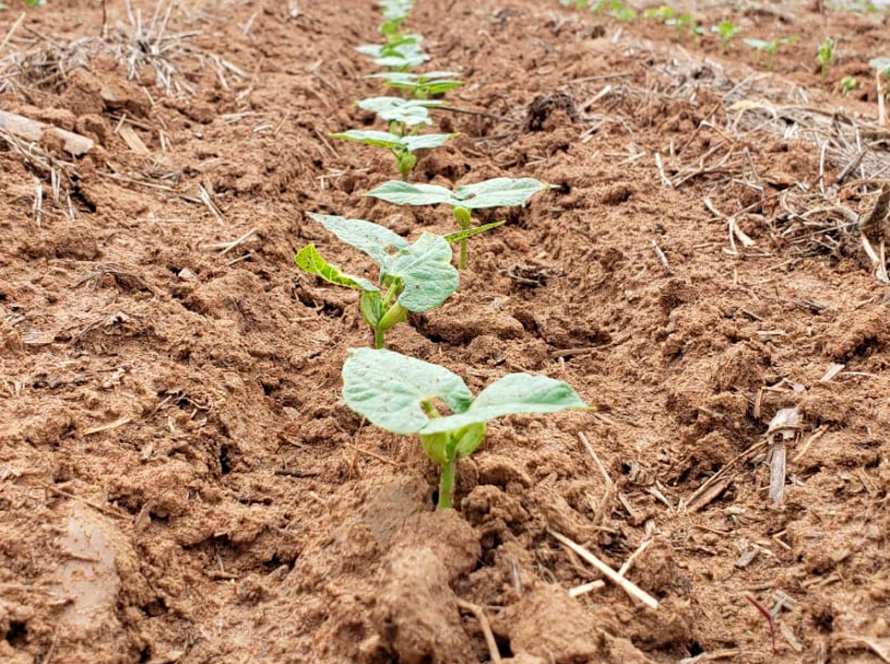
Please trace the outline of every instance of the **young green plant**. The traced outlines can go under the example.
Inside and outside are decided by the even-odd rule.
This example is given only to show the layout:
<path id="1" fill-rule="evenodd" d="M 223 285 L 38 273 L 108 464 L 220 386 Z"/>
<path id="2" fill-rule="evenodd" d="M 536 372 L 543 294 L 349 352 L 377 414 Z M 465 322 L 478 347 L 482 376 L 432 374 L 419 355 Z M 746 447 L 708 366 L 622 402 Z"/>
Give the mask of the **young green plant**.
<path id="1" fill-rule="evenodd" d="M 422 36 L 417 34 L 403 33 L 395 33 L 388 36 L 385 44 L 365 44 L 356 48 L 357 51 L 370 57 L 377 66 L 389 68 L 395 71 L 403 71 L 422 64 L 430 59 L 421 46 Z"/>
<path id="2" fill-rule="evenodd" d="M 363 99 L 355 103 L 358 108 L 375 113 L 382 120 L 388 124 L 392 133 L 403 135 L 421 125 L 432 126 L 432 121 L 429 115 L 429 109 L 445 107 L 446 103 L 442 100 L 416 99 L 405 99 L 398 97 L 382 96 Z"/>
<path id="3" fill-rule="evenodd" d="M 413 0 L 382 0 L 379 4 L 385 20 L 379 27 L 380 33 L 387 37 L 399 33 L 402 24 L 409 14 L 413 6 Z"/>
<path id="4" fill-rule="evenodd" d="M 471 211 L 477 209 L 517 206 L 524 206 L 535 193 L 556 186 L 543 183 L 533 178 L 496 178 L 477 183 L 466 185 L 459 185 L 452 191 L 442 186 L 429 184 L 416 184 L 394 181 L 388 181 L 365 194 L 398 205 L 422 206 L 443 204 L 451 206 L 455 218 L 462 231 L 475 231 L 471 234 L 480 233 L 502 225 L 504 221 L 471 227 Z M 459 239 L 460 251 L 458 268 L 463 269 L 467 267 L 469 234 Z"/>
<path id="5" fill-rule="evenodd" d="M 855 89 L 859 85 L 855 77 L 846 76 L 841 79 L 840 84 L 841 93 L 846 96 Z"/>
<path id="6" fill-rule="evenodd" d="M 397 324 L 406 320 L 409 312 L 423 312 L 437 307 L 456 291 L 459 279 L 458 272 L 451 264 L 453 255 L 448 237 L 424 233 L 413 244 L 387 228 L 368 221 L 321 214 L 309 213 L 312 218 L 341 240 L 364 253 L 378 264 L 378 284 L 361 277 L 347 274 L 325 260 L 312 243 L 298 250 L 294 258 L 296 265 L 311 274 L 319 277 L 332 284 L 360 291 L 360 313 L 372 330 L 375 348 L 382 348 L 385 342 L 385 334 Z"/>
<path id="7" fill-rule="evenodd" d="M 717 24 L 711 27 L 711 31 L 717 34 L 720 40 L 721 47 L 724 53 L 728 52 L 732 41 L 741 31 L 741 27 L 736 26 L 729 18 L 721 21 Z"/>
<path id="8" fill-rule="evenodd" d="M 827 75 L 829 67 L 834 63 L 835 55 L 834 51 L 835 43 L 831 37 L 826 37 L 817 49 L 817 59 L 820 66 L 821 78 L 824 84 Z"/>
<path id="9" fill-rule="evenodd" d="M 369 130 L 349 130 L 332 134 L 332 137 L 382 148 L 390 151 L 395 158 L 397 169 L 403 181 L 407 181 L 410 174 L 416 164 L 417 158 L 414 153 L 418 150 L 437 148 L 458 134 L 453 133 L 447 134 L 399 134 L 387 131 Z"/>
<path id="10" fill-rule="evenodd" d="M 744 41 L 748 46 L 754 49 L 759 53 L 766 53 L 766 63 L 769 70 L 773 70 L 774 61 L 780 47 L 793 44 L 797 41 L 797 36 L 790 36 L 769 40 L 764 40 L 752 38 L 746 38 Z"/>
<path id="11" fill-rule="evenodd" d="M 348 407 L 382 429 L 401 435 L 419 435 L 421 445 L 427 455 L 440 469 L 438 509 L 452 508 L 457 463 L 460 458 L 469 457 L 483 442 L 488 422 L 507 415 L 525 413 L 549 414 L 572 409 L 589 409 L 587 405 L 567 383 L 549 378 L 522 373 L 509 374 L 490 384 L 475 397 L 460 377 L 443 367 L 386 350 L 351 349 L 342 370 L 344 398 Z M 452 412 L 446 415 L 439 408 L 446 406 Z"/>
<path id="12" fill-rule="evenodd" d="M 425 100 L 463 85 L 463 81 L 459 79 L 459 74 L 449 71 L 435 71 L 423 73 L 397 72 L 385 72 L 369 75 L 368 78 L 382 79 L 388 87 L 405 90 L 409 92 L 415 99 Z"/>

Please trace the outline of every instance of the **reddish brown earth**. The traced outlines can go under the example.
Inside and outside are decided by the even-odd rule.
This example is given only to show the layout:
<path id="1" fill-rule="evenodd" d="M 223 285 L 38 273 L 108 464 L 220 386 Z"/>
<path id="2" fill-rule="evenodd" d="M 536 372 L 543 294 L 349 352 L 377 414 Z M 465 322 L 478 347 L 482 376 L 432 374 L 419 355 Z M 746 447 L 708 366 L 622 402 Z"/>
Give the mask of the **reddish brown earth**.
<path id="1" fill-rule="evenodd" d="M 890 657 L 890 459 L 890 334 L 886 288 L 876 280 L 848 216 L 868 212 L 890 163 L 888 130 L 876 127 L 876 90 L 867 59 L 886 53 L 887 16 L 826 12 L 811 4 L 754 6 L 733 18 L 746 31 L 725 54 L 710 36 L 694 43 L 668 29 L 564 10 L 556 0 L 419 0 L 408 26 L 424 34 L 435 67 L 462 70 L 468 85 L 448 95 L 455 106 L 488 114 L 437 113 L 439 128 L 462 132 L 451 145 L 421 158 L 416 177 L 444 184 L 526 174 L 560 185 L 522 210 L 504 211 L 509 225 L 476 241 L 471 266 L 448 305 L 390 333 L 392 349 L 448 366 L 477 390 L 510 370 L 534 371 L 568 380 L 599 412 L 510 418 L 492 425 L 486 444 L 459 469 L 458 510 L 434 512 L 435 472 L 416 443 L 364 425 L 338 397 L 346 348 L 369 343 L 353 297 L 299 273 L 290 261 L 296 248 L 315 240 L 335 262 L 360 273 L 367 265 L 303 216 L 309 210 L 372 219 L 405 234 L 451 228 L 446 210 L 398 209 L 361 194 L 392 175 L 389 156 L 326 138 L 332 132 L 373 122 L 350 103 L 382 90 L 361 76 L 374 70 L 352 48 L 375 39 L 379 13 L 365 0 L 286 3 L 181 2 L 169 15 L 161 60 L 127 66 L 134 33 L 122 3 L 111 0 L 105 41 L 98 2 L 54 2 L 33 11 L 13 2 L 0 16 L 0 36 L 26 13 L 2 51 L 2 108 L 92 137 L 100 147 L 75 160 L 50 141 L 31 147 L 0 134 L 0 661 L 13 663 L 146 662 L 474 662 L 490 660 L 479 620 L 457 600 L 482 606 L 505 662 L 877 662 Z M 645 543 L 626 576 L 661 602 L 657 610 L 644 608 L 611 583 L 573 600 L 566 590 L 601 576 L 547 530 L 562 532 L 616 569 Z M 789 446 L 784 505 L 771 504 L 764 440 L 776 411 L 797 406 L 803 422 Z M 767 73 L 740 38 L 800 35 Z M 838 40 L 839 61 L 822 83 L 813 52 L 827 33 Z M 856 75 L 862 87 L 848 98 L 836 92 L 842 76 Z M 744 247 L 706 200 L 754 241 Z M 775 644 L 756 605 L 775 611 Z M 154 69 L 169 64 L 176 69 L 169 91 Z M 858 167 L 836 180 L 865 144 L 871 147 Z M 580 440 L 584 433 L 602 464 L 602 473 Z M 142 23 L 149 26 L 155 5 L 142 4 Z M 706 24 L 724 17 L 716 10 L 698 16 Z"/>

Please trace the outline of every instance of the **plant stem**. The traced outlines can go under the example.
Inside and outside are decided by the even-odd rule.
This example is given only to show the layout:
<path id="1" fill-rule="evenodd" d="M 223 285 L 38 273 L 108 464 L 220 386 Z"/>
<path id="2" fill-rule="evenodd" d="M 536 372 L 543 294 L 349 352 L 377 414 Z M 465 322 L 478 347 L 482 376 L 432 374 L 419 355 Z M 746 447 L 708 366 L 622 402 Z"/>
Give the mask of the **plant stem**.
<path id="1" fill-rule="evenodd" d="M 375 349 L 380 349 L 384 348 L 385 341 L 384 332 L 380 327 L 376 327 L 373 331 L 374 331 L 374 345 Z"/>
<path id="2" fill-rule="evenodd" d="M 457 462 L 457 458 L 453 457 L 441 466 L 440 475 L 437 509 L 447 509 L 452 507 L 455 475 Z"/>
<path id="3" fill-rule="evenodd" d="M 468 228 L 471 223 L 471 213 L 469 209 L 462 207 L 454 207 L 453 212 L 454 216 L 459 226 L 462 230 Z M 458 269 L 462 270 L 466 268 L 468 260 L 468 238 L 464 238 L 459 241 L 460 253 L 458 263 Z"/>
<path id="4" fill-rule="evenodd" d="M 466 269 L 468 260 L 468 239 L 464 238 L 459 243 L 460 251 L 458 265 L 458 269 L 461 270 Z"/>

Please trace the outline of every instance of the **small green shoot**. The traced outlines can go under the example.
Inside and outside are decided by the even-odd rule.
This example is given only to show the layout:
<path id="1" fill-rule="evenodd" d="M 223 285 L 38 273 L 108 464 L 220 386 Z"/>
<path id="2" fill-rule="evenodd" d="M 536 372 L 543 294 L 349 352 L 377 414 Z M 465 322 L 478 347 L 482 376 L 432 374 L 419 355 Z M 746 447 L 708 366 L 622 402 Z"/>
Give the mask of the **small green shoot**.
<path id="1" fill-rule="evenodd" d="M 846 96 L 851 92 L 857 88 L 858 84 L 857 80 L 853 77 L 850 76 L 846 76 L 840 80 L 840 89 L 842 94 Z"/>
<path id="2" fill-rule="evenodd" d="M 440 108 L 446 105 L 444 101 L 432 100 L 405 99 L 397 97 L 382 96 L 364 99 L 357 102 L 356 107 L 375 113 L 380 119 L 390 125 L 390 129 L 396 134 L 403 135 L 410 129 L 423 125 L 432 125 L 428 110 L 430 108 Z"/>
<path id="3" fill-rule="evenodd" d="M 826 80 L 828 69 L 834 63 L 835 55 L 834 51 L 835 43 L 831 37 L 826 37 L 817 49 L 817 59 L 820 66 L 821 78 L 823 82 Z"/>
<path id="4" fill-rule="evenodd" d="M 573 8 L 577 10 L 583 10 L 588 8 L 589 4 L 589 0 L 561 0 L 561 4 L 565 7 L 569 7 Z"/>
<path id="5" fill-rule="evenodd" d="M 718 24 L 711 27 L 711 32 L 718 35 L 723 53 L 728 53 L 732 40 L 741 32 L 741 28 L 737 26 L 729 19 L 721 20 Z"/>
<path id="6" fill-rule="evenodd" d="M 591 11 L 595 14 L 606 14 L 614 18 L 620 22 L 631 22 L 636 18 L 637 14 L 636 10 L 629 6 L 622 0 L 596 0 L 591 6 Z"/>
<path id="7" fill-rule="evenodd" d="M 781 46 L 794 44 L 798 40 L 797 35 L 769 40 L 765 40 L 750 38 L 746 38 L 744 41 L 748 46 L 754 49 L 759 53 L 766 53 L 766 63 L 769 70 L 773 69 L 775 58 Z"/>
<path id="8" fill-rule="evenodd" d="M 417 435 L 426 454 L 440 469 L 437 508 L 442 509 L 452 508 L 457 461 L 470 455 L 483 443 L 488 421 L 513 414 L 550 414 L 572 409 L 581 410 L 590 408 L 567 383 L 546 377 L 522 373 L 509 374 L 490 384 L 475 397 L 460 377 L 443 367 L 386 350 L 351 349 L 342 370 L 344 398 L 348 407 L 381 428 L 396 434 Z M 444 404 L 452 414 L 444 414 L 439 410 Z"/>
<path id="9" fill-rule="evenodd" d="M 459 79 L 459 74 L 448 71 L 436 71 L 424 73 L 394 72 L 385 72 L 369 75 L 368 78 L 382 79 L 388 87 L 399 89 L 409 90 L 415 99 L 427 99 L 463 85 L 463 81 Z"/>
<path id="10" fill-rule="evenodd" d="M 388 37 L 399 33 L 402 24 L 409 14 L 413 6 L 413 0 L 381 0 L 380 5 L 385 21 L 379 28 L 380 33 Z"/>
<path id="11" fill-rule="evenodd" d="M 412 244 L 385 227 L 363 220 L 309 213 L 312 218 L 341 240 L 366 254 L 379 265 L 378 286 L 366 279 L 344 273 L 324 259 L 312 243 L 298 251 L 293 260 L 300 268 L 333 284 L 361 291 L 359 304 L 362 316 L 372 330 L 375 348 L 382 348 L 385 342 L 385 334 L 395 325 L 406 320 L 408 312 L 423 312 L 437 307 L 457 290 L 459 274 L 451 264 L 453 253 L 448 239 L 425 232 Z"/>
<path id="12" fill-rule="evenodd" d="M 543 183 L 533 178 L 495 178 L 470 185 L 458 185 L 453 192 L 443 186 L 427 184 L 413 184 L 395 181 L 389 181 L 368 192 L 367 195 L 398 205 L 410 205 L 415 206 L 444 204 L 452 207 L 453 214 L 462 232 L 473 230 L 472 235 L 501 225 L 503 221 L 478 227 L 471 227 L 471 210 L 477 209 L 516 206 L 524 206 L 535 193 L 556 186 Z M 467 265 L 469 234 L 459 236 L 460 253 L 458 268 L 465 269 Z"/>
<path id="13" fill-rule="evenodd" d="M 416 163 L 417 159 L 413 152 L 422 149 L 432 149 L 440 146 L 458 134 L 418 134 L 400 135 L 395 133 L 375 130 L 349 130 L 330 135 L 335 138 L 361 143 L 389 150 L 395 158 L 398 171 L 403 181 L 407 180 Z"/>

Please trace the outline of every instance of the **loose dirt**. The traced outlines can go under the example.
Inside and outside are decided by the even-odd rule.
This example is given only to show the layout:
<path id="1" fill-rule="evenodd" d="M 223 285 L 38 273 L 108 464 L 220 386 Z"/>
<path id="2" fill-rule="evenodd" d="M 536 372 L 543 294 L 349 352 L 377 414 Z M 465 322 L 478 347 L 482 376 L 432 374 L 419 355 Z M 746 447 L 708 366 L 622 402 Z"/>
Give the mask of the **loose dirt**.
<path id="1" fill-rule="evenodd" d="M 875 80 L 867 59 L 886 54 L 887 14 L 821 11 L 823 3 L 755 4 L 732 15 L 744 32 L 725 53 L 712 35 L 694 39 L 666 27 L 564 10 L 556 0 L 418 0 L 408 26 L 423 35 L 435 69 L 457 69 L 468 84 L 447 96 L 455 107 L 483 113 L 436 112 L 438 128 L 461 136 L 418 160 L 416 178 L 449 186 L 496 176 L 531 176 L 559 185 L 521 210 L 495 211 L 508 225 L 477 239 L 460 290 L 441 310 L 414 318 L 389 334 L 392 349 L 445 365 L 478 389 L 511 370 L 540 372 L 569 381 L 599 411 L 554 417 L 518 416 L 494 423 L 479 454 L 460 464 L 456 511 L 434 512 L 435 473 L 416 441 L 385 434 L 349 412 L 338 395 L 346 349 L 370 343 L 353 295 L 322 285 L 293 267 L 293 252 L 312 240 L 343 268 L 362 274 L 368 266 L 303 215 L 308 210 L 371 219 L 404 234 L 452 230 L 447 210 L 397 208 L 361 195 L 392 175 L 389 155 L 327 138 L 330 132 L 374 123 L 351 102 L 381 92 L 354 46 L 375 40 L 379 14 L 370 2 L 188 2 L 175 5 L 108 2 L 104 38 L 100 3 L 53 2 L 34 10 L 13 1 L 0 16 L 2 109 L 84 136 L 97 144 L 86 156 L 71 157 L 58 139 L 34 144 L 0 133 L 0 660 L 13 663 L 148 662 L 477 662 L 491 658 L 474 605 L 482 608 L 503 662 L 890 662 L 889 346 L 887 295 L 862 249 L 855 220 L 873 205 L 890 161 L 888 129 L 878 127 Z M 802 422 L 788 443 L 784 504 L 770 501 L 766 433 L 776 412 L 796 406 Z M 602 577 L 549 531 L 570 537 L 617 571 L 637 551 L 626 577 L 660 602 L 646 609 L 611 582 L 573 598 L 567 590 Z M 771 73 L 740 40 L 791 34 L 801 41 L 781 51 Z M 825 35 L 835 36 L 839 60 L 823 82 L 813 54 Z M 861 86 L 847 97 L 838 92 L 843 76 L 856 76 Z M 695 15 L 707 26 L 727 16 L 713 8 Z M 775 617 L 772 632 L 758 605 Z"/>

